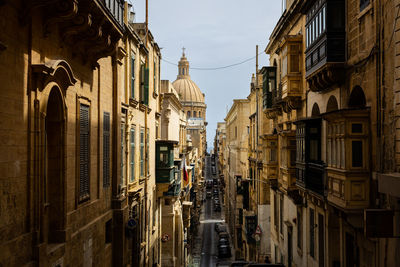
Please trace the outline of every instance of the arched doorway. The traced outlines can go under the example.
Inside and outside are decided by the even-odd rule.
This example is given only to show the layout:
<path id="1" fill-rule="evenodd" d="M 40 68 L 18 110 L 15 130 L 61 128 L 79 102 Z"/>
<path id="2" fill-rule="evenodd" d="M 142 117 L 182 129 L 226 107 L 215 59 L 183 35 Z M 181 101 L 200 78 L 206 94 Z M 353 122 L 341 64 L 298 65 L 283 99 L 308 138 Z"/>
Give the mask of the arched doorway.
<path id="1" fill-rule="evenodd" d="M 65 238 L 63 234 L 65 217 L 64 212 L 64 164 L 64 108 L 63 99 L 59 88 L 53 87 L 51 90 L 48 100 L 45 122 L 45 162 L 44 197 L 46 210 L 45 211 L 46 222 L 45 229 L 45 235 L 48 243 L 57 243 L 64 242 Z"/>
<path id="2" fill-rule="evenodd" d="M 348 106 L 351 108 L 362 108 L 366 106 L 366 100 L 365 95 L 362 88 L 359 86 L 355 86 L 350 95 L 349 100 Z"/>
<path id="3" fill-rule="evenodd" d="M 338 110 L 338 103 L 336 97 L 332 95 L 328 100 L 326 112 L 328 112 Z"/>

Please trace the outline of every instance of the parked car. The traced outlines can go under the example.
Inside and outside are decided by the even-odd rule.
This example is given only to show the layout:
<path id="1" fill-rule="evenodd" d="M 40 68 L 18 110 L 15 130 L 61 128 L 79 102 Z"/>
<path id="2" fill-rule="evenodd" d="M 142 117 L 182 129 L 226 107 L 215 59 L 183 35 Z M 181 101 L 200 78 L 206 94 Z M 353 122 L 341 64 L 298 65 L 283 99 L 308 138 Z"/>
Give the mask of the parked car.
<path id="1" fill-rule="evenodd" d="M 222 245 L 218 246 L 218 257 L 221 258 L 226 258 L 231 257 L 231 249 L 229 245 Z"/>
<path id="2" fill-rule="evenodd" d="M 215 223 L 214 227 L 215 231 L 219 231 L 217 230 L 219 226 L 223 225 L 223 223 L 219 222 L 217 223 Z"/>
<path id="3" fill-rule="evenodd" d="M 206 197 L 209 198 L 213 197 L 212 196 L 211 191 L 207 191 L 206 193 Z"/>
<path id="4" fill-rule="evenodd" d="M 219 234 L 219 238 L 229 238 L 229 234 L 227 232 L 223 231 L 218 233 Z"/>
<path id="5" fill-rule="evenodd" d="M 229 247 L 230 247 L 230 245 L 229 240 L 225 239 L 222 239 L 218 241 L 218 247 L 221 246 L 225 245 Z"/>
<path id="6" fill-rule="evenodd" d="M 220 225 L 216 228 L 217 233 L 226 232 L 227 232 L 227 228 L 226 225 L 222 224 Z"/>

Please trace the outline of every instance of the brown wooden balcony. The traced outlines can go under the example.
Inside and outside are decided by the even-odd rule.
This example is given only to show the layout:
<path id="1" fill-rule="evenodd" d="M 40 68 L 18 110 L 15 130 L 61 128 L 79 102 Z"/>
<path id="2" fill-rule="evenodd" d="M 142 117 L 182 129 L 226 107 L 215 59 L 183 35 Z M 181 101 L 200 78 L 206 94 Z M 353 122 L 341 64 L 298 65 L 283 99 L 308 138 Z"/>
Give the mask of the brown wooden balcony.
<path id="1" fill-rule="evenodd" d="M 332 204 L 347 210 L 362 209 L 368 207 L 369 203 L 370 181 L 370 160 L 369 133 L 370 129 L 369 116 L 369 109 L 346 109 L 328 113 L 323 115 L 327 123 L 327 166 L 326 170 L 328 190 L 327 198 Z"/>

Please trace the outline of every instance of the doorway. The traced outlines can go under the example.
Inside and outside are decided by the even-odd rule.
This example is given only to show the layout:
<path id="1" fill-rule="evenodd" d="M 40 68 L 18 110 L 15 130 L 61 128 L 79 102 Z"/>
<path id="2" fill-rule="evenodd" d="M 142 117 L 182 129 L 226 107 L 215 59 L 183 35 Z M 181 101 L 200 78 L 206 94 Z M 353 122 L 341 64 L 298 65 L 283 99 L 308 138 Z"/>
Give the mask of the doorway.
<path id="1" fill-rule="evenodd" d="M 53 87 L 49 95 L 46 113 L 45 126 L 45 149 L 44 153 L 45 157 L 44 186 L 43 194 L 44 192 L 45 222 L 45 241 L 49 243 L 58 243 L 65 242 L 64 227 L 64 187 L 64 138 L 64 110 L 63 99 L 60 91 L 57 87 Z"/>

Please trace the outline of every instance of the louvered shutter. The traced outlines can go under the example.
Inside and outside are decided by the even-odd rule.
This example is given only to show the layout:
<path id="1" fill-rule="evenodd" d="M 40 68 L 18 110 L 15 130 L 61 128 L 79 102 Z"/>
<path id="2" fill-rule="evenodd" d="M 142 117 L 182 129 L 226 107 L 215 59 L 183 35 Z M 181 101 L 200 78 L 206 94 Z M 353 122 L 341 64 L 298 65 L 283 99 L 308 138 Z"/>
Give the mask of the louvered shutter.
<path id="1" fill-rule="evenodd" d="M 130 132 L 130 182 L 133 182 L 135 179 L 135 130 L 133 125 Z"/>
<path id="2" fill-rule="evenodd" d="M 144 81 L 144 104 L 147 105 L 149 104 L 149 68 L 145 68 L 145 72 L 144 76 L 145 74 Z"/>
<path id="3" fill-rule="evenodd" d="M 133 99 L 135 97 L 134 93 L 135 77 L 135 57 L 133 54 L 131 57 L 131 98 Z"/>
<path id="4" fill-rule="evenodd" d="M 80 151 L 79 182 L 79 201 L 83 201 L 89 199 L 90 187 L 90 178 L 89 180 L 90 175 L 89 171 L 90 161 L 90 128 L 89 121 L 90 111 L 90 107 L 84 104 L 80 104 L 80 138 L 79 142 L 80 146 Z"/>
<path id="5" fill-rule="evenodd" d="M 110 113 L 106 112 L 104 112 L 103 117 L 103 186 L 106 187 L 110 186 Z"/>

